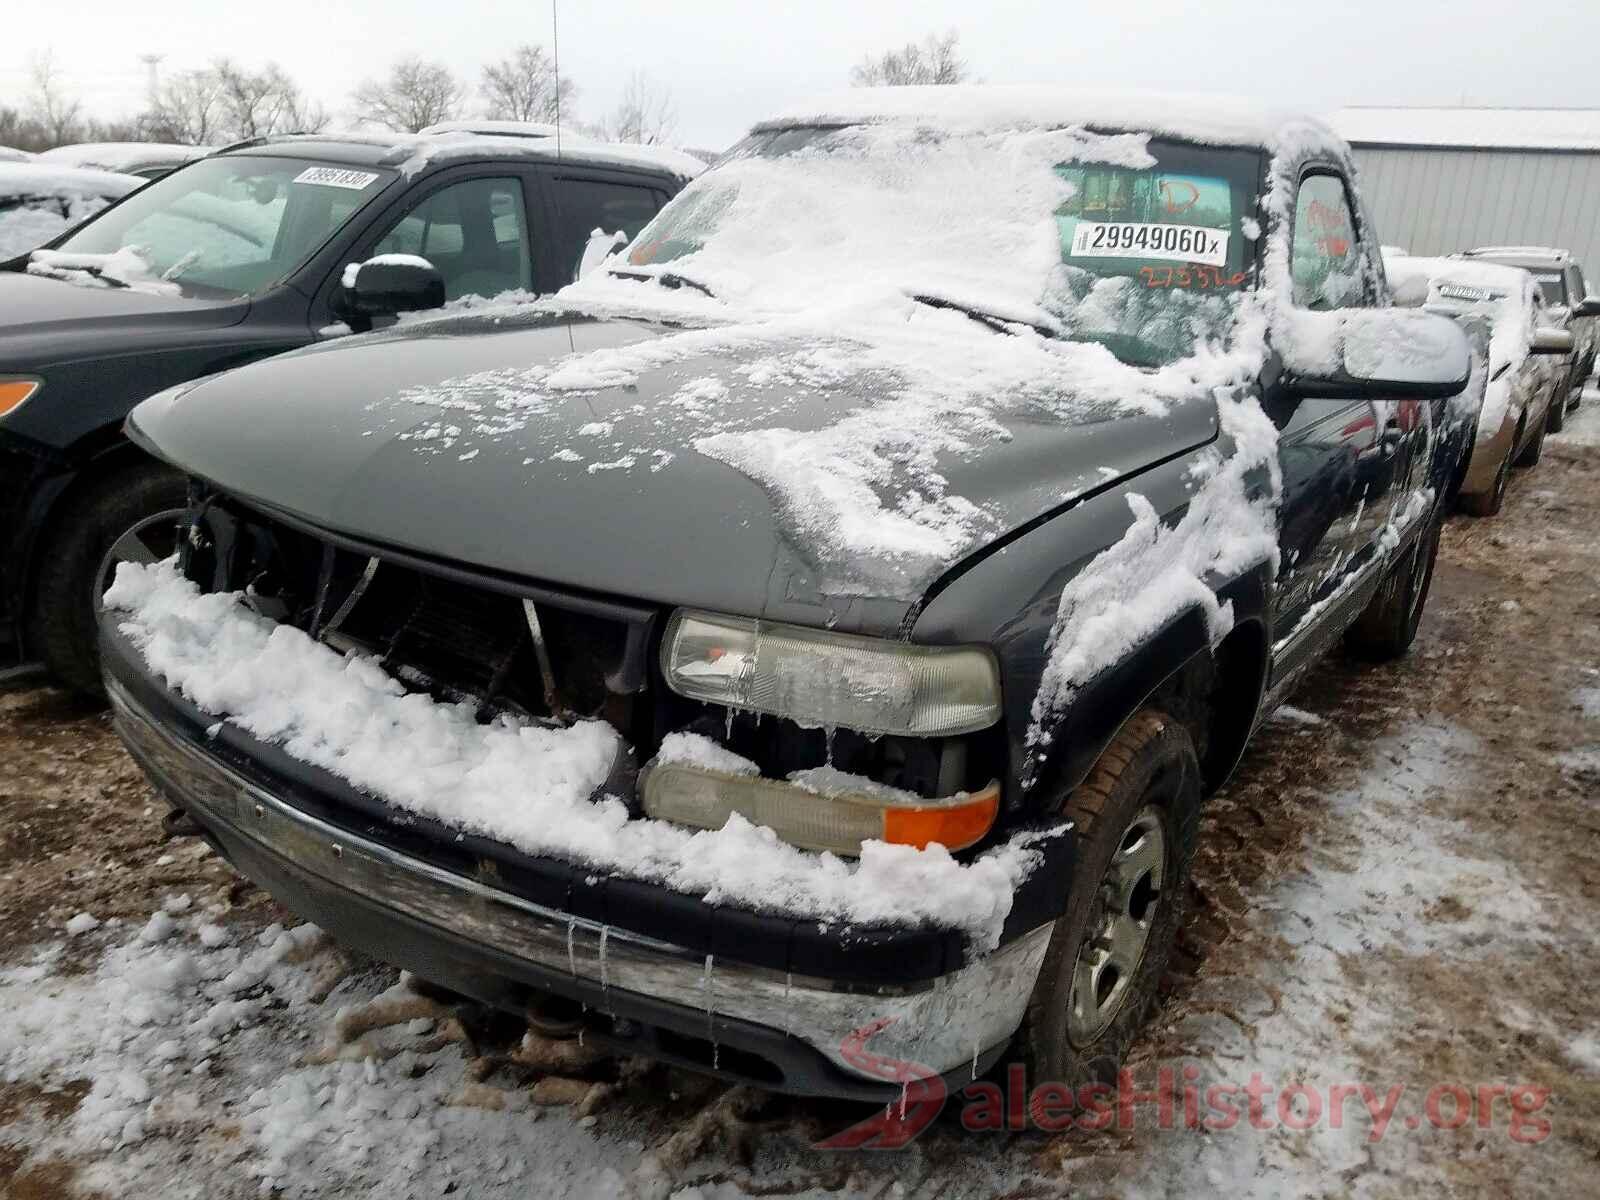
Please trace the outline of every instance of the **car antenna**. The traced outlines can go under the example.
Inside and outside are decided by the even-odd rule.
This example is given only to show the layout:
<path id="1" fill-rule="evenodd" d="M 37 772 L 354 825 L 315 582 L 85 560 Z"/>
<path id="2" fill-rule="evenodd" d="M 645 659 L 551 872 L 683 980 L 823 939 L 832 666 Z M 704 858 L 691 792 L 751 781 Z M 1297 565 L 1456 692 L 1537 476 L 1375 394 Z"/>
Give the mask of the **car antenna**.
<path id="1" fill-rule="evenodd" d="M 559 0 L 551 0 L 553 66 L 554 76 L 555 135 L 557 159 L 561 159 L 561 78 L 559 68 L 559 39 L 557 13 Z"/>

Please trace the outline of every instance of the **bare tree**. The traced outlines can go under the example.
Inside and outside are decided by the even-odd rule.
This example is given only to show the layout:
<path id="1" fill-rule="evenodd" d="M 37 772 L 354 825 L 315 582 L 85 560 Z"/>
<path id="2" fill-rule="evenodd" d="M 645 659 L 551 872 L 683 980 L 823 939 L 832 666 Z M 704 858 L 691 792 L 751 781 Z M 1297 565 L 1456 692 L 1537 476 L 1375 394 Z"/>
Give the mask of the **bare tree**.
<path id="1" fill-rule="evenodd" d="M 454 75 L 443 64 L 429 63 L 414 56 L 397 62 L 385 79 L 364 81 L 352 94 L 351 100 L 360 119 L 382 125 L 392 130 L 415 133 L 432 124 L 456 117 L 464 97 L 464 89 Z"/>
<path id="2" fill-rule="evenodd" d="M 554 63 L 541 46 L 524 43 L 508 57 L 484 67 L 479 90 L 486 104 L 486 115 L 489 119 L 528 122 L 554 122 L 563 108 L 570 114 L 572 101 L 576 99 L 577 89 L 569 78 L 563 77 L 558 81 Z"/>
<path id="3" fill-rule="evenodd" d="M 81 132 L 81 102 L 67 97 L 64 82 L 55 64 L 53 52 L 47 50 L 33 55 L 29 63 L 30 89 L 28 100 L 28 114 L 40 127 L 44 137 L 52 146 L 73 143 Z"/>
<path id="4" fill-rule="evenodd" d="M 276 63 L 254 72 L 228 59 L 220 57 L 208 68 L 176 74 L 158 88 L 153 103 L 139 124 L 148 138 L 198 145 L 240 140 L 287 132 L 315 132 L 325 127 L 330 119 L 320 105 L 306 101 L 292 79 Z"/>
<path id="5" fill-rule="evenodd" d="M 213 69 L 184 71 L 170 76 L 155 89 L 150 107 L 142 117 L 141 126 L 144 136 L 151 140 L 196 145 L 209 145 L 229 137 L 224 128 L 227 119 L 226 106 L 221 82 Z"/>
<path id="6" fill-rule="evenodd" d="M 329 118 L 321 106 L 305 100 L 298 87 L 276 63 L 269 63 L 263 70 L 251 72 L 223 57 L 213 64 L 212 71 L 218 83 L 231 137 L 240 140 L 288 132 L 318 132 L 328 124 Z"/>
<path id="7" fill-rule="evenodd" d="M 669 88 L 654 83 L 643 70 L 635 70 L 629 78 L 621 100 L 611 116 L 600 125 L 605 135 L 611 141 L 642 144 L 662 144 L 669 140 L 676 128 L 677 112 Z"/>
<path id="8" fill-rule="evenodd" d="M 959 34 L 953 28 L 942 35 L 930 33 L 921 43 L 909 42 L 898 50 L 888 50 L 879 55 L 865 58 L 851 70 L 851 84 L 858 87 L 897 85 L 952 85 L 965 81 L 969 75 L 969 66 L 959 53 Z"/>

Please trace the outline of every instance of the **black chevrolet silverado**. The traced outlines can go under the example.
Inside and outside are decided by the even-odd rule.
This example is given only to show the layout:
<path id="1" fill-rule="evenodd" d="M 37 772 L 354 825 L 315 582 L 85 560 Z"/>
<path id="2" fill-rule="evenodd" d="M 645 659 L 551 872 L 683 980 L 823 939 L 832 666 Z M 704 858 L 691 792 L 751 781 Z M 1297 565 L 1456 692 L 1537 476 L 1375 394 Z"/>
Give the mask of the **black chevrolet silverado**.
<path id="1" fill-rule="evenodd" d="M 187 534 L 174 564 L 123 569 L 100 626 L 106 679 L 124 740 L 190 826 L 296 911 L 352 944 L 456 991 L 623 1048 L 780 1090 L 883 1099 L 925 1074 L 967 1079 L 1011 1054 L 1037 1079 L 1079 1084 L 1110 1078 L 1151 1004 L 1176 932 L 1203 799 L 1226 781 L 1261 718 L 1330 647 L 1377 659 L 1404 653 L 1422 617 L 1460 442 L 1440 437 L 1441 411 L 1468 380 L 1467 345 L 1450 321 L 1393 307 L 1344 144 L 1318 124 L 1189 98 L 943 88 L 866 90 L 758 127 L 593 277 L 519 313 L 458 317 L 316 347 L 150 399 L 129 418 L 133 443 L 188 476 Z M 561 829 L 516 820 L 545 784 L 511 777 L 463 810 L 471 775 L 391 791 L 358 714 L 306 719 L 290 672 L 262 707 L 252 657 L 227 658 L 227 644 L 363 673 L 383 695 L 473 714 L 498 738 L 614 729 L 617 750 L 569 819 L 591 829 L 596 808 L 616 819 L 586 850 Z M 715 864 L 746 821 L 774 836 L 750 844 L 792 879 L 886 879 L 885 860 L 961 882 L 1025 861 L 991 919 L 889 881 L 877 906 L 750 884 L 751 860 Z M 657 837 L 655 857 L 612 853 L 627 832 Z"/>
<path id="2" fill-rule="evenodd" d="M 84 691 L 99 691 L 92 604 L 118 558 L 148 559 L 170 553 L 183 478 L 125 440 L 121 424 L 136 403 L 165 388 L 447 301 L 512 291 L 551 291 L 571 282 L 592 230 L 636 233 L 700 166 L 683 154 L 569 141 L 559 152 L 553 142 L 456 134 L 430 137 L 325 135 L 258 139 L 175 170 L 33 253 L 0 264 L 0 664 L 41 657 L 60 679 Z M 383 263 L 345 287 L 347 264 L 394 254 L 424 256 L 437 270 L 406 293 L 385 285 Z"/>

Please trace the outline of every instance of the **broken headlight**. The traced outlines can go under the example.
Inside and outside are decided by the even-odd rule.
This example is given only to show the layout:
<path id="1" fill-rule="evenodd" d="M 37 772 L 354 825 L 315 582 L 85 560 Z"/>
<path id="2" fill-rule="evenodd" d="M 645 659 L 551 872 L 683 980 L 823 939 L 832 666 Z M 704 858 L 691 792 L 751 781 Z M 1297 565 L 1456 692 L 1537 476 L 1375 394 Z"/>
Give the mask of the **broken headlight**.
<path id="1" fill-rule="evenodd" d="M 672 618 L 663 644 L 662 664 L 667 684 L 680 695 L 712 704 L 783 717 L 805 727 L 840 727 L 871 734 L 941 737 L 973 732 L 992 726 L 1002 714 L 997 662 L 988 648 L 927 646 L 679 609 Z"/>

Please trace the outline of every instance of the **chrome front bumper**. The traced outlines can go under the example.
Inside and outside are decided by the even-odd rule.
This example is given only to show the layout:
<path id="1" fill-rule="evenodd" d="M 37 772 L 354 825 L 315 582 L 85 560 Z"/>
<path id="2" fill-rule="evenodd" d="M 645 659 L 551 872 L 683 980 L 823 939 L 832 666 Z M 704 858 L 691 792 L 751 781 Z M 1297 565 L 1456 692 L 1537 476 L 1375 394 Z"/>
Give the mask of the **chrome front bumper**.
<path id="1" fill-rule="evenodd" d="M 883 1084 L 887 1076 L 862 1070 L 845 1051 L 854 1033 L 884 1021 L 869 1043 L 872 1057 L 920 1065 L 927 1072 L 948 1075 L 992 1061 L 1018 1026 L 1039 972 L 1053 926 L 1047 923 L 953 973 L 910 987 L 845 991 L 830 981 L 719 961 L 678 946 L 546 907 L 359 836 L 300 810 L 245 777 L 197 743 L 163 727 L 116 678 L 107 676 L 118 729 L 133 754 L 158 786 L 225 847 L 235 861 L 271 862 L 273 877 L 290 877 L 302 889 L 356 900 L 533 967 L 550 991 L 561 992 L 564 981 L 614 1015 L 638 1010 L 631 1001 L 664 1002 L 693 1019 L 710 1043 L 738 1046 L 739 1029 L 754 1026 L 804 1042 L 849 1077 Z M 365 948 L 383 958 L 382 944 Z"/>

